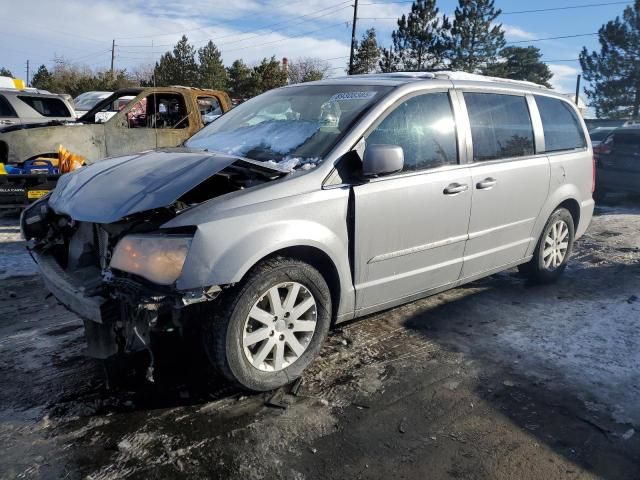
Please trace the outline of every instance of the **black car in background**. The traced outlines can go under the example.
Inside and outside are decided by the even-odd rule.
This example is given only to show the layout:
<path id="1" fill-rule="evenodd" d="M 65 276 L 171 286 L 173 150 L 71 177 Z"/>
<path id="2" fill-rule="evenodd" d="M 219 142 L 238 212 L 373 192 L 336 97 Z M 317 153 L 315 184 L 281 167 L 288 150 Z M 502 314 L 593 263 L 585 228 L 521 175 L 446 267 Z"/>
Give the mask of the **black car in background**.
<path id="1" fill-rule="evenodd" d="M 627 193 L 640 194 L 640 126 L 628 126 L 614 130 L 598 145 L 593 147 L 597 170 L 597 180 L 596 195 L 600 201 L 609 193 Z"/>

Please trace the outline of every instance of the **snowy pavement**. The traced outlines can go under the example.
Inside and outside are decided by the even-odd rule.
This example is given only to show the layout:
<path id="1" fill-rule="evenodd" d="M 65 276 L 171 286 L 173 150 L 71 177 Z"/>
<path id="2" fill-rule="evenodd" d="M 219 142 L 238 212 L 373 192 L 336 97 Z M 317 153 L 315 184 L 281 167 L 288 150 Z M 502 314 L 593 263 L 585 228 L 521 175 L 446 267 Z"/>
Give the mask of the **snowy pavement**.
<path id="1" fill-rule="evenodd" d="M 0 280 L 14 276 L 35 275 L 37 268 L 34 262 L 25 250 L 23 241 L 20 236 L 20 231 L 17 217 L 0 217 Z"/>
<path id="2" fill-rule="evenodd" d="M 531 286 L 513 270 L 341 326 L 330 337 L 319 359 L 311 365 L 296 396 L 286 388 L 273 394 L 247 395 L 211 376 L 197 350 L 170 342 L 168 360 L 158 365 L 155 385 L 131 374 L 116 389 L 107 388 L 101 363 L 83 357 L 84 340 L 81 321 L 47 296 L 20 241 L 16 221 L 4 220 L 0 229 L 0 355 L 0 479 L 27 478 L 107 479 L 132 478 L 284 478 L 288 479 L 389 478 L 476 478 L 525 479 L 582 478 L 640 479 L 640 205 L 628 201 L 599 208 L 587 233 L 577 245 L 569 267 L 557 285 Z"/>

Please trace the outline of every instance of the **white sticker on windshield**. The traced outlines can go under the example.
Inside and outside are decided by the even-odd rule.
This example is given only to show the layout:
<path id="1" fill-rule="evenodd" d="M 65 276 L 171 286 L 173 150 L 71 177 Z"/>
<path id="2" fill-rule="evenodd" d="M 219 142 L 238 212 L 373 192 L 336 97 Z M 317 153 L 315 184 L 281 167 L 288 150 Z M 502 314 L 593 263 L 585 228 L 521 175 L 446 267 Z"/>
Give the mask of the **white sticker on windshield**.
<path id="1" fill-rule="evenodd" d="M 374 97 L 377 92 L 373 91 L 357 91 L 353 92 L 344 92 L 333 95 L 328 101 L 339 101 L 358 100 L 369 99 Z"/>

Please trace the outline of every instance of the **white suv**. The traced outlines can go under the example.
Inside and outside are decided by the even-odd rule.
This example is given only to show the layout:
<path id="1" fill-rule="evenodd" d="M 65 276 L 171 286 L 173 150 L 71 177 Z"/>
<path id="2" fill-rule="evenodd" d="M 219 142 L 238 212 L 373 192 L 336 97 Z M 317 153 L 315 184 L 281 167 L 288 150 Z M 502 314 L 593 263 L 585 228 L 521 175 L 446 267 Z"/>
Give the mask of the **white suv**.
<path id="1" fill-rule="evenodd" d="M 67 122 L 71 122 L 76 120 L 74 109 L 62 96 L 48 93 L 42 93 L 36 90 L 19 90 L 7 89 L 5 90 L 0 90 L 0 128 L 19 125 L 48 123 L 52 121 Z"/>

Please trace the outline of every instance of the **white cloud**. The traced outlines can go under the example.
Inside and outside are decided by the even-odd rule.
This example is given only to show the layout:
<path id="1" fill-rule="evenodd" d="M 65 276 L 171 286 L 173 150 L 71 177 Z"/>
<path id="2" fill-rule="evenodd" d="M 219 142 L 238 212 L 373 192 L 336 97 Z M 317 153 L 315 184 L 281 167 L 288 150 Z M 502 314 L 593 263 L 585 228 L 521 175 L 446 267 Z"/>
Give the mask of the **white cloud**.
<path id="1" fill-rule="evenodd" d="M 502 26 L 505 32 L 506 37 L 508 40 L 512 40 L 516 39 L 519 40 L 530 40 L 538 37 L 535 33 L 526 31 L 520 27 L 504 24 Z"/>
<path id="2" fill-rule="evenodd" d="M 550 82 L 553 88 L 563 93 L 568 93 L 575 92 L 575 87 L 577 75 L 581 73 L 580 69 L 569 65 L 559 64 L 549 64 L 550 69 L 554 75 Z"/>
<path id="3" fill-rule="evenodd" d="M 126 2 L 119 0 L 113 2 L 72 0 L 53 2 L 41 0 L 37 2 L 10 2 L 3 6 L 3 18 L 13 18 L 13 22 L 5 24 L 5 38 L 13 38 L 13 43 L 3 45 L 2 66 L 8 66 L 17 76 L 23 76 L 24 61 L 31 59 L 32 73 L 39 64 L 50 64 L 55 54 L 94 68 L 103 69 L 109 67 L 111 40 L 116 39 L 116 66 L 131 69 L 137 65 L 151 63 L 173 46 L 184 32 L 198 48 L 211 39 L 220 47 L 226 65 L 240 57 L 250 64 L 270 56 L 295 58 L 305 56 L 328 58 L 348 56 L 351 30 L 346 26 L 352 15 L 351 2 L 343 2 L 347 8 L 339 9 L 328 8 L 322 0 L 313 0 L 283 3 L 277 1 L 235 0 L 231 2 L 213 2 L 209 0 L 186 0 L 170 3 L 159 0 Z M 254 24 L 274 26 L 262 30 L 249 27 L 233 28 L 237 23 L 247 25 L 247 18 L 261 19 Z M 330 60 L 334 73 L 341 73 L 347 59 Z M 66 23 L 66 27 L 51 28 L 51 24 L 62 25 L 61 19 L 77 19 Z M 326 9 L 308 17 L 299 16 Z"/>

